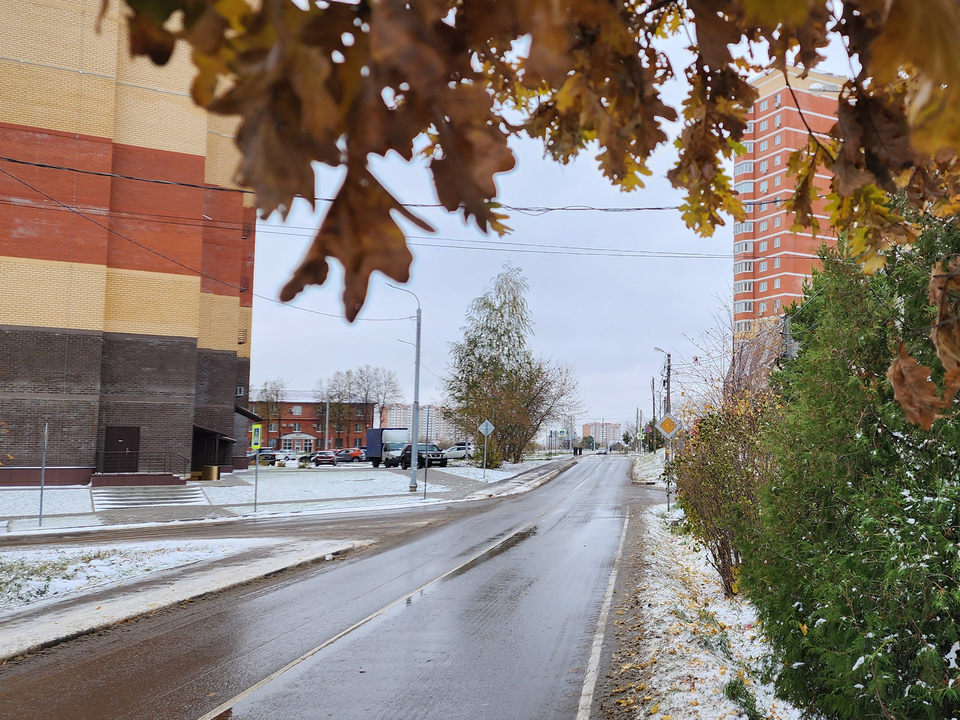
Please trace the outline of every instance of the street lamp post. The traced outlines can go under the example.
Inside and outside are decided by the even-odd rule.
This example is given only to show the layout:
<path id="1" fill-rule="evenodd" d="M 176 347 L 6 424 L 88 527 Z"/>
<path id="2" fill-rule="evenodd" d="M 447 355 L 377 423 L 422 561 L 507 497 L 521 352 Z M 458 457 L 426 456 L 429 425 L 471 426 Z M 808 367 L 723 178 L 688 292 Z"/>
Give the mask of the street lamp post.
<path id="1" fill-rule="evenodd" d="M 419 388 L 421 341 L 421 308 L 418 296 L 411 291 L 388 283 L 389 287 L 405 292 L 413 296 L 417 300 L 416 329 L 415 376 L 414 399 L 413 403 L 411 429 L 411 475 L 408 488 L 410 492 L 417 492 L 417 473 L 419 457 L 418 441 L 419 405 Z"/>

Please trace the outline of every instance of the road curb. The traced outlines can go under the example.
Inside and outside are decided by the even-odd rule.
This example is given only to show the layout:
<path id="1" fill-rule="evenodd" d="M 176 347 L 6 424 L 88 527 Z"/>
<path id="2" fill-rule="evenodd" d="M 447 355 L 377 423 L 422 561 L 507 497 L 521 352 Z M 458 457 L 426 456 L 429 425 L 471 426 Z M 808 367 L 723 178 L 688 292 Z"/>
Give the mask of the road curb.
<path id="1" fill-rule="evenodd" d="M 78 600 L 77 596 L 61 598 L 61 602 L 69 601 L 73 607 L 57 610 L 57 602 L 34 604 L 0 619 L 3 631 L 0 641 L 0 663 L 38 651 L 145 616 L 181 603 L 192 601 L 269 577 L 283 571 L 326 561 L 372 544 L 370 540 L 307 542 L 281 553 L 246 563 L 244 554 L 214 562 L 200 563 L 147 574 L 123 587 L 132 590 L 111 604 L 110 599 L 97 601 L 97 596 L 117 589 L 117 584 L 107 588 L 91 588 L 87 600 Z M 157 586 L 136 591 L 136 584 Z M 233 570 L 230 566 L 240 563 L 239 570 Z M 196 578 L 182 578 L 185 573 Z M 179 574 L 181 578 L 169 579 Z M 209 566 L 219 564 L 220 568 Z"/>

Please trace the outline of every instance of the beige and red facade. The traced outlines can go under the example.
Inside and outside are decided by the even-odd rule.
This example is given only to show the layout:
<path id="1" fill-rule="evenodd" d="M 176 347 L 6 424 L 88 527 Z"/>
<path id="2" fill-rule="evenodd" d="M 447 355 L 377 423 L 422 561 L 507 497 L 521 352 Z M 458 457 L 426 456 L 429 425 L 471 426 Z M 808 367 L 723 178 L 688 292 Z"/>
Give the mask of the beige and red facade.
<path id="1" fill-rule="evenodd" d="M 112 428 L 138 428 L 140 466 L 159 463 L 224 464 L 245 453 L 246 417 L 236 411 L 247 406 L 255 226 L 254 199 L 231 184 L 238 157 L 232 139 L 233 121 L 208 115 L 193 104 L 188 91 L 194 72 L 185 48 L 179 47 L 166 68 L 129 57 L 126 26 L 113 3 L 98 34 L 95 27 L 101 0 L 14 0 L 5 11 L 0 78 L 0 235 L 0 417 L 10 430 L 1 443 L 13 459 L 4 466 L 39 466 L 43 424 L 50 425 L 48 465 L 103 468 Z"/>
<path id="2" fill-rule="evenodd" d="M 793 216 L 785 210 L 785 200 L 793 194 L 795 178 L 786 174 L 790 154 L 807 143 L 807 124 L 816 133 L 826 134 L 836 121 L 837 93 L 843 79 L 816 71 L 801 79 L 797 71 L 790 70 L 790 88 L 781 73 L 770 71 L 752 82 L 760 94 L 752 109 L 747 132 L 743 138 L 748 152 L 737 157 L 734 172 L 734 186 L 748 209 L 747 220 L 734 225 L 734 312 L 735 332 L 739 335 L 751 333 L 759 320 L 781 317 L 785 308 L 802 297 L 803 284 L 817 260 L 816 253 L 821 241 L 836 242 L 834 236 L 822 234 L 826 226 L 825 198 L 814 203 L 814 212 L 821 222 L 821 235 L 815 237 L 810 231 L 792 232 Z M 830 175 L 817 175 L 817 184 L 823 196 L 829 191 Z"/>

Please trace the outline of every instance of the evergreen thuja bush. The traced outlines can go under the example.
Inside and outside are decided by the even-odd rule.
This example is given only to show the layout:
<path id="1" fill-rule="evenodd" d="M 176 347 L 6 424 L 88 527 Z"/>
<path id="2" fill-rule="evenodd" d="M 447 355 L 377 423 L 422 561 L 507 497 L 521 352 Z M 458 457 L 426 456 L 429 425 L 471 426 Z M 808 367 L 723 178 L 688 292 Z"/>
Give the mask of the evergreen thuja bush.
<path id="1" fill-rule="evenodd" d="M 821 250 L 822 270 L 815 272 L 801 308 L 792 308 L 794 335 L 801 347 L 798 357 L 773 376 L 779 415 L 768 425 L 766 440 L 776 471 L 760 493 L 757 517 L 738 540 L 744 548 L 740 584 L 757 608 L 780 670 L 775 684 L 780 697 L 825 718 L 950 718 L 960 715 L 960 669 L 957 664 L 960 611 L 960 423 L 954 418 L 938 420 L 928 433 L 905 421 L 884 375 L 900 337 L 909 336 L 910 349 L 924 364 L 939 367 L 927 334 L 932 315 L 922 299 L 935 253 L 960 253 L 960 238 L 952 225 L 928 227 L 912 252 L 891 256 L 886 268 L 868 278 L 839 251 Z"/>

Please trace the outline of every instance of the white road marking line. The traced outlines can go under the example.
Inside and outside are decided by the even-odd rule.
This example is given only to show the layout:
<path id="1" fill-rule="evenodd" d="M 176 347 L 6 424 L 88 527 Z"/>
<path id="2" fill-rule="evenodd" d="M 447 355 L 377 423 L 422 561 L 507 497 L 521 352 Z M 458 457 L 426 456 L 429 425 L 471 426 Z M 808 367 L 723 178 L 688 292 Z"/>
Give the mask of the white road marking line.
<path id="1" fill-rule="evenodd" d="M 578 709 L 576 720 L 590 720 L 594 692 L 599 671 L 600 659 L 607 621 L 615 587 L 618 567 L 621 559 L 630 518 L 629 511 L 624 523 L 618 550 L 614 562 L 595 634 L 590 658 Z"/>
<path id="2" fill-rule="evenodd" d="M 213 720 L 242 700 L 268 684 L 280 676 L 319 652 L 323 649 L 423 590 L 457 571 L 521 533 L 535 524 L 561 502 L 562 498 L 553 505 L 509 535 L 475 554 L 460 564 L 374 612 L 315 647 L 242 692 L 228 700 L 202 716 L 197 720 Z M 596 472 L 595 467 L 571 492 L 578 490 Z M 621 538 L 621 552 L 624 538 Z"/>

